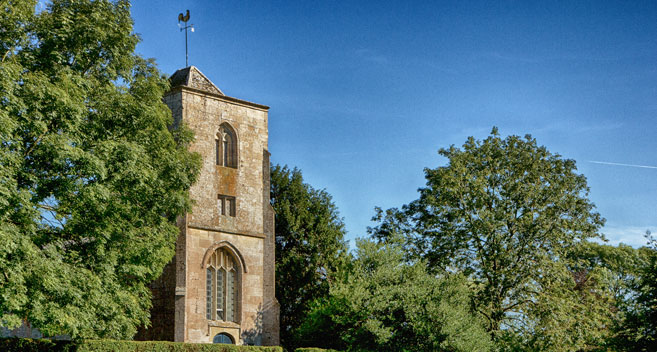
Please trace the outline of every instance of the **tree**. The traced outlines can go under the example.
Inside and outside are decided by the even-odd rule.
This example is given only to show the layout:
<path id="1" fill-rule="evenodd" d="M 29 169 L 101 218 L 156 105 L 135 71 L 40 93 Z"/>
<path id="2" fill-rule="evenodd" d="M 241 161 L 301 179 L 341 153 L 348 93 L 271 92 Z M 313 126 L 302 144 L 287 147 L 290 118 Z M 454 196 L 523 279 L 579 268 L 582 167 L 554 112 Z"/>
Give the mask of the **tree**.
<path id="1" fill-rule="evenodd" d="M 495 339 L 502 339 L 501 335 L 515 334 L 528 343 L 528 337 L 540 331 L 553 331 L 552 335 L 542 337 L 551 341 L 540 341 L 548 345 L 569 342 L 568 348 L 576 349 L 585 346 L 593 339 L 585 329 L 594 330 L 605 324 L 610 317 L 598 315 L 599 311 L 585 306 L 596 303 L 593 291 L 587 291 L 587 299 L 583 300 L 581 292 L 577 292 L 574 274 L 567 265 L 568 254 L 579 243 L 599 236 L 597 232 L 604 222 L 587 198 L 589 190 L 584 176 L 576 173 L 575 162 L 551 153 L 528 135 L 524 138 L 512 136 L 502 139 L 495 127 L 490 136 L 482 141 L 470 137 L 461 149 L 453 146 L 438 152 L 449 160 L 448 166 L 425 170 L 427 185 L 419 190 L 420 198 L 399 209 L 379 210 L 375 219 L 382 223 L 369 231 L 377 238 L 384 240 L 397 231 L 408 237 L 407 248 L 409 255 L 423 257 L 433 273 L 461 272 L 474 282 L 474 307 L 487 321 L 486 328 Z M 576 323 L 564 324 L 575 311 L 584 315 Z M 561 340 L 565 336 L 555 333 L 557 329 L 565 333 L 572 328 L 571 340 Z"/>
<path id="2" fill-rule="evenodd" d="M 12 328 L 26 321 L 47 336 L 65 334 L 75 338 L 131 338 L 137 326 L 149 323 L 150 293 L 147 284 L 156 278 L 173 255 L 178 230 L 175 219 L 191 208 L 187 190 L 194 181 L 200 166 L 200 159 L 186 150 L 192 134 L 182 126 L 174 126 L 170 112 L 161 99 L 169 84 L 152 62 L 133 53 L 139 37 L 133 34 L 128 2 L 103 0 L 53 0 L 38 15 L 34 12 L 36 1 L 9 1 L 2 3 L 0 38 L 0 136 L 0 272 L 0 324 Z"/>
<path id="3" fill-rule="evenodd" d="M 637 295 L 636 286 L 641 277 L 643 270 L 648 264 L 651 252 L 649 247 L 634 248 L 622 243 L 615 246 L 594 242 L 581 242 L 569 255 L 570 270 L 578 273 L 579 281 L 586 280 L 590 277 L 590 273 L 596 270 L 603 269 L 602 277 L 614 298 L 619 303 L 619 309 L 627 309 L 620 306 L 633 305 Z"/>
<path id="4" fill-rule="evenodd" d="M 638 288 L 642 279 L 643 272 L 649 263 L 650 249 L 646 247 L 636 249 L 624 244 L 614 246 L 593 242 L 581 242 L 569 255 L 568 266 L 574 277 L 576 290 L 582 294 L 587 295 L 596 302 L 583 314 L 590 314 L 591 308 L 598 308 L 603 316 L 611 317 L 611 324 L 599 329 L 597 334 L 599 345 L 609 347 L 615 350 L 624 350 L 630 344 L 623 338 L 626 334 L 628 325 L 640 305 L 638 301 L 642 291 Z"/>
<path id="5" fill-rule="evenodd" d="M 291 348 L 303 342 L 297 339 L 294 332 L 309 310 L 309 305 L 314 299 L 328 295 L 328 285 L 332 275 L 346 260 L 346 244 L 344 240 L 345 229 L 336 207 L 332 202 L 331 197 L 325 190 L 317 190 L 304 182 L 301 172 L 296 168 L 291 170 L 286 166 L 275 165 L 271 169 L 271 202 L 276 215 L 275 235 L 276 239 L 276 296 L 280 303 L 281 344 L 287 348 Z"/>
<path id="6" fill-rule="evenodd" d="M 619 332 L 615 342 L 615 349 L 623 351 L 653 351 L 657 350 L 657 241 L 649 232 L 645 235 L 648 239 L 648 260 L 640 269 L 640 276 L 637 281 L 635 286 L 636 294 L 633 305 L 626 309 L 627 316 L 623 323 L 619 328 Z"/>
<path id="7" fill-rule="evenodd" d="M 378 244 L 370 240 L 361 240 L 357 242 L 356 257 L 349 269 L 342 272 L 339 280 L 331 281 L 329 297 L 316 300 L 313 308 L 299 330 L 299 335 L 306 336 L 320 347 L 354 351 L 489 351 L 492 346 L 490 338 L 483 326 L 481 318 L 471 311 L 470 304 L 471 299 L 467 281 L 461 274 L 437 276 L 427 273 L 425 264 L 420 261 L 405 262 L 403 248 L 394 242 Z"/>

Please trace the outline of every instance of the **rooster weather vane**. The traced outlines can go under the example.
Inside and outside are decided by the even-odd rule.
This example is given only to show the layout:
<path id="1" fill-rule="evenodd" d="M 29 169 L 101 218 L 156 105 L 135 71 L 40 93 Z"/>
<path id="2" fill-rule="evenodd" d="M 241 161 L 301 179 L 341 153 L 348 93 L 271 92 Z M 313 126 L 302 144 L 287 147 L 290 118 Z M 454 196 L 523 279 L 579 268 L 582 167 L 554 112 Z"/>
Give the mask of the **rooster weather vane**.
<path id="1" fill-rule="evenodd" d="M 180 29 L 180 31 L 185 31 L 185 54 L 186 58 L 185 60 L 186 62 L 185 67 L 189 67 L 188 60 L 188 49 L 187 28 L 191 29 L 191 32 L 194 32 L 194 26 L 193 24 L 187 25 L 188 20 L 189 22 L 190 16 L 190 11 L 186 9 L 186 14 L 180 13 L 178 16 L 178 25 Z M 184 22 L 184 26 L 181 26 L 180 21 Z"/>

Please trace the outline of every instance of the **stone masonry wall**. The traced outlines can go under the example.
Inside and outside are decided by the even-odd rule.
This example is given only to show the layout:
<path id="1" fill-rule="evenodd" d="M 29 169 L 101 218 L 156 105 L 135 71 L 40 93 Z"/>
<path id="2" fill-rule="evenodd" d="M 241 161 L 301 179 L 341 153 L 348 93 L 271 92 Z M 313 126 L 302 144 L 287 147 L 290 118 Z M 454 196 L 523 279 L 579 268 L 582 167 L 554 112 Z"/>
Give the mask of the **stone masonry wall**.
<path id="1" fill-rule="evenodd" d="M 263 335 L 262 339 L 263 345 L 279 345 L 280 326 L 279 322 L 280 306 L 275 296 L 275 217 L 274 210 L 270 203 L 270 153 L 267 151 L 263 151 L 263 202 L 264 224 L 264 255 L 263 280 L 264 286 L 263 290 L 264 294 L 263 317 Z"/>
<path id="2" fill-rule="evenodd" d="M 266 111 L 228 101 L 224 101 L 219 97 L 208 96 L 200 93 L 186 91 L 182 96 L 183 120 L 195 133 L 195 140 L 189 149 L 194 152 L 200 153 L 203 159 L 202 168 L 199 181 L 191 188 L 190 193 L 196 204 L 189 217 L 188 223 L 190 227 L 204 228 L 253 235 L 263 236 L 263 219 L 262 194 L 263 190 L 262 175 L 263 150 L 267 149 L 268 136 Z M 236 131 L 238 142 L 238 169 L 216 166 L 216 156 L 215 141 L 220 125 L 225 122 L 229 123 Z M 216 197 L 220 194 L 236 197 L 237 210 L 236 217 L 219 216 Z"/>
<path id="3" fill-rule="evenodd" d="M 184 89 L 181 96 L 182 108 L 182 121 L 195 132 L 195 139 L 190 147 L 191 151 L 200 153 L 203 161 L 199 180 L 190 190 L 190 194 L 195 203 L 193 210 L 187 217 L 185 292 L 185 341 L 208 343 L 219 332 L 229 333 L 238 344 L 252 344 L 259 345 L 263 344 L 264 288 L 265 229 L 263 193 L 270 190 L 264 186 L 263 155 L 267 148 L 267 110 L 221 97 Z M 205 268 L 202 261 L 209 248 L 225 240 L 237 249 L 245 264 L 239 279 L 238 322 L 208 321 L 205 316 L 206 298 Z M 238 151 L 238 168 L 216 166 L 216 142 L 219 129 L 222 123 L 228 123 L 236 131 Z M 220 215 L 217 200 L 219 194 L 236 197 L 236 216 Z"/>
<path id="4" fill-rule="evenodd" d="M 219 332 L 227 332 L 241 343 L 259 345 L 263 343 L 261 337 L 263 329 L 262 316 L 263 302 L 263 267 L 264 239 L 260 238 L 198 229 L 188 229 L 187 271 L 188 277 L 186 293 L 186 320 L 187 328 L 185 341 L 203 343 L 212 342 L 212 338 Z M 205 267 L 202 262 L 206 253 L 213 245 L 221 243 L 225 240 L 235 247 L 244 261 L 245 268 L 241 268 L 238 281 L 239 292 L 237 309 L 239 320 L 238 324 L 227 322 L 209 322 L 206 318 L 206 282 Z"/>

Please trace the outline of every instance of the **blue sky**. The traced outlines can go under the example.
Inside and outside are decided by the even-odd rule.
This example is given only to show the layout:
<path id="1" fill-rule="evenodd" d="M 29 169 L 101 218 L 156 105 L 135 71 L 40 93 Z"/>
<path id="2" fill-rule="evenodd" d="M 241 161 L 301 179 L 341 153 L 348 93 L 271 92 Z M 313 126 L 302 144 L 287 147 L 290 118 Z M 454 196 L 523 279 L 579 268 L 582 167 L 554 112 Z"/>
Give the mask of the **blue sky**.
<path id="1" fill-rule="evenodd" d="M 590 197 L 607 223 L 603 231 L 612 243 L 645 244 L 644 230 L 657 228 L 657 2 L 651 1 L 476 2 L 398 1 L 178 1 L 133 1 L 134 30 L 143 38 L 137 50 L 142 56 L 155 58 L 161 70 L 169 74 L 185 66 L 184 35 L 177 27 L 177 15 L 189 8 L 195 32 L 190 34 L 190 64 L 195 65 L 228 95 L 270 106 L 269 127 L 272 162 L 300 167 L 307 182 L 316 188 L 325 188 L 333 197 L 346 223 L 349 239 L 365 236 L 375 206 L 396 207 L 419 197 L 416 190 L 424 185 L 423 168 L 445 165 L 447 161 L 436 153 L 439 148 L 463 144 L 469 135 L 484 139 L 495 125 L 502 135 L 530 134 L 551 151 L 577 161 L 578 170 L 588 178 Z"/>

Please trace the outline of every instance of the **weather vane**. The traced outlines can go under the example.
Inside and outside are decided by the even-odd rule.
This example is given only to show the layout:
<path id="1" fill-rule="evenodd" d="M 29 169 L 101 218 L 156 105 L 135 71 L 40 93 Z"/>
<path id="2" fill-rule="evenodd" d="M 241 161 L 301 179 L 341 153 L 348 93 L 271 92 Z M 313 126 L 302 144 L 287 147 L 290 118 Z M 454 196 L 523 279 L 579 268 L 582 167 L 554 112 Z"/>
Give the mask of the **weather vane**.
<path id="1" fill-rule="evenodd" d="M 192 33 L 193 31 L 194 33 L 194 26 L 193 24 L 187 25 L 188 20 L 189 22 L 190 16 L 190 11 L 186 9 L 186 14 L 180 13 L 178 16 L 178 26 L 180 27 L 180 31 L 186 30 L 185 31 L 185 45 L 186 63 L 185 67 L 189 67 L 188 60 L 188 48 L 187 29 L 190 28 Z M 181 26 L 180 21 L 184 22 L 184 26 Z"/>

